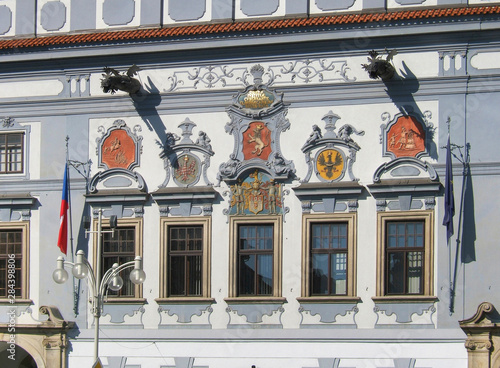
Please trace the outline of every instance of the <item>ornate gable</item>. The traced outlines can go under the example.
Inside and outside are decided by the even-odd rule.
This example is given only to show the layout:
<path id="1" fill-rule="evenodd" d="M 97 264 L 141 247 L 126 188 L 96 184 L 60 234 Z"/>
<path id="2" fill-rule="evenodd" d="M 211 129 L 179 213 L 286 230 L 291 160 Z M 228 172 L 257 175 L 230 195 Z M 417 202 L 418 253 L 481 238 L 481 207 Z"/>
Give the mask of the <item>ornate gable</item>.
<path id="1" fill-rule="evenodd" d="M 364 131 L 359 131 L 350 124 L 345 124 L 335 133 L 336 123 L 340 117 L 331 111 L 323 117 L 326 132 L 323 134 L 320 128 L 316 125 L 313 126 L 313 130 L 306 142 L 302 148 L 308 167 L 308 171 L 306 177 L 300 182 L 305 183 L 309 182 L 313 171 L 321 182 L 338 182 L 343 180 L 347 171 L 350 181 L 358 181 L 359 179 L 354 176 L 352 169 L 354 163 L 356 159 L 356 153 L 360 150 L 360 146 L 351 138 L 351 134 L 364 135 Z M 313 154 L 314 158 L 310 158 Z"/>
<path id="2" fill-rule="evenodd" d="M 228 161 L 219 165 L 218 182 L 225 181 L 234 182 L 243 176 L 247 177 L 249 173 L 259 170 L 264 172 L 272 179 L 279 179 L 284 180 L 294 175 L 295 171 L 293 162 L 285 159 L 282 154 L 280 144 L 280 135 L 289 128 L 290 124 L 286 118 L 287 108 L 283 102 L 283 97 L 274 91 L 269 89 L 267 85 L 263 83 L 262 77 L 265 69 L 259 65 L 255 65 L 251 70 L 254 80 L 254 84 L 248 86 L 241 92 L 234 96 L 232 105 L 227 108 L 227 112 L 231 120 L 225 127 L 226 132 L 233 135 L 235 141 L 233 152 Z"/>

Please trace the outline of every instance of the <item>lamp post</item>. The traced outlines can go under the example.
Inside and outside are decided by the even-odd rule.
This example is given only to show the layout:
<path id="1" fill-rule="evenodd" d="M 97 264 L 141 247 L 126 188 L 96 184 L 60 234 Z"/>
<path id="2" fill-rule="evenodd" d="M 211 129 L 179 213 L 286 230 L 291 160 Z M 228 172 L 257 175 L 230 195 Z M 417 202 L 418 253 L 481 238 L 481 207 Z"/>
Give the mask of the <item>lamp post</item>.
<path id="1" fill-rule="evenodd" d="M 68 278 L 68 273 L 64 267 L 65 265 L 71 267 L 73 276 L 79 279 L 87 279 L 89 290 L 92 296 L 92 313 L 94 317 L 95 336 L 94 339 L 94 361 L 97 361 L 99 350 L 99 323 L 103 308 L 104 298 L 108 288 L 114 291 L 120 290 L 123 285 L 123 280 L 119 274 L 122 271 L 129 268 L 133 268 L 130 274 L 130 280 L 137 285 L 141 284 L 145 281 L 146 275 L 143 269 L 142 257 L 138 256 L 133 260 L 120 265 L 116 263 L 101 276 L 101 262 L 99 258 L 96 263 L 97 266 L 95 274 L 83 251 L 79 250 L 76 255 L 76 262 L 70 262 L 65 260 L 62 256 L 58 257 L 56 269 L 53 273 L 53 278 L 56 283 L 63 284 Z M 115 231 L 113 230 L 102 230 L 102 209 L 99 209 L 98 224 L 97 231 L 92 231 L 86 230 L 86 233 L 97 233 L 97 250 L 96 257 L 100 257 L 102 253 L 102 234 Z"/>

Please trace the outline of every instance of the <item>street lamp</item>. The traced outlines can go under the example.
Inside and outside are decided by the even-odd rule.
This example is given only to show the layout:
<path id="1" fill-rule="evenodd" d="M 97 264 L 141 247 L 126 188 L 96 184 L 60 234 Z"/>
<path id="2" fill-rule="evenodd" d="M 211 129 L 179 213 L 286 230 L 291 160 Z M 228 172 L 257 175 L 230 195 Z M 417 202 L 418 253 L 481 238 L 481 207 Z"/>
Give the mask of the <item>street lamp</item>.
<path id="1" fill-rule="evenodd" d="M 99 331 L 99 322 L 103 309 L 104 298 L 108 288 L 114 291 L 120 290 L 124 283 L 122 277 L 118 274 L 122 271 L 129 268 L 133 268 L 130 274 L 130 278 L 131 282 L 137 285 L 141 284 L 146 280 L 146 275 L 143 269 L 143 264 L 142 257 L 138 256 L 132 261 L 127 262 L 121 265 L 113 264 L 111 268 L 107 270 L 101 278 L 101 263 L 98 259 L 96 263 L 97 267 L 95 274 L 83 251 L 79 250 L 76 254 L 76 262 L 65 261 L 64 257 L 58 256 L 56 269 L 53 273 L 53 278 L 56 283 L 63 284 L 68 278 L 68 273 L 64 267 L 65 265 L 71 267 L 73 276 L 79 279 L 87 279 L 89 290 L 92 296 L 92 311 L 94 318 L 95 333 L 94 344 L 94 361 L 97 361 L 98 357 Z M 102 230 L 102 209 L 99 209 L 98 226 L 97 231 L 90 231 L 86 230 L 86 233 L 97 233 L 97 251 L 96 256 L 99 257 L 102 253 L 102 233 L 109 232 L 113 232 L 113 230 Z"/>

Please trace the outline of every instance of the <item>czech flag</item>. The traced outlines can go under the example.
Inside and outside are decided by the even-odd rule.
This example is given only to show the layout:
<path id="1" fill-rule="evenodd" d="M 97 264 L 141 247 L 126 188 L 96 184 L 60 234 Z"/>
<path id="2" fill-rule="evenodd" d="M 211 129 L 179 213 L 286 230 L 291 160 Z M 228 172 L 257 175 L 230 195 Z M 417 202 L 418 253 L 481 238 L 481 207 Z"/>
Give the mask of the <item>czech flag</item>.
<path id="1" fill-rule="evenodd" d="M 62 253 L 67 254 L 68 232 L 68 219 L 69 199 L 68 176 L 68 167 L 66 163 L 63 184 L 62 197 L 60 213 L 60 226 L 58 240 L 57 244 L 60 249 Z"/>

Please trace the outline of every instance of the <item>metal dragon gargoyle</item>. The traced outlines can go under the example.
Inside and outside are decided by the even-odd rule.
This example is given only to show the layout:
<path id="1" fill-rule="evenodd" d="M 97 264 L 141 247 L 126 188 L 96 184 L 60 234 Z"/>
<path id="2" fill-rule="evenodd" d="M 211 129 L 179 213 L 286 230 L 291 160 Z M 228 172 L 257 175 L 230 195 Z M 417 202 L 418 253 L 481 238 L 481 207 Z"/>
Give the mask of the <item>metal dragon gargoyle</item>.
<path id="1" fill-rule="evenodd" d="M 112 92 L 110 93 L 113 94 L 118 90 L 126 92 L 132 95 L 138 92 L 141 88 L 141 84 L 138 80 L 132 77 L 140 70 L 139 67 L 134 64 L 128 69 L 126 73 L 121 74 L 117 70 L 112 68 L 106 67 L 104 69 L 105 74 L 102 74 L 103 78 L 101 80 L 101 87 L 104 93 Z"/>
<path id="2" fill-rule="evenodd" d="M 385 60 L 373 49 L 369 54 L 368 60 L 369 64 L 362 64 L 363 69 L 367 71 L 371 79 L 382 79 L 383 81 L 391 79 L 395 73 L 395 69 L 391 62 L 393 58 L 397 53 L 397 51 L 393 50 L 389 52 Z"/>

